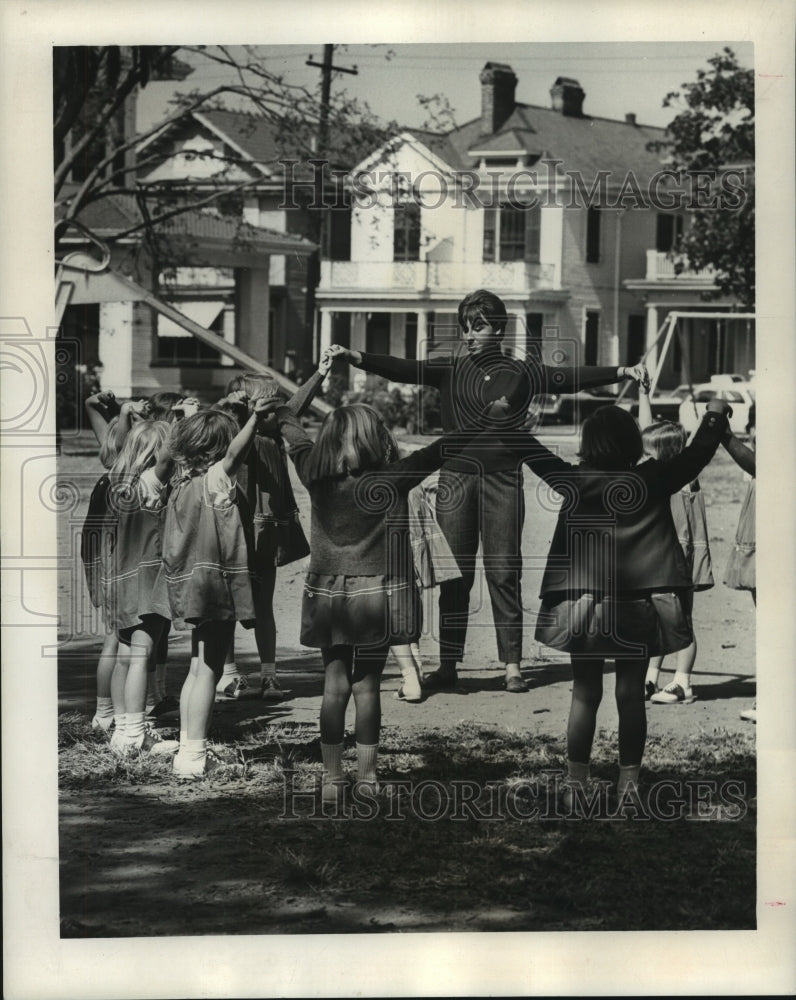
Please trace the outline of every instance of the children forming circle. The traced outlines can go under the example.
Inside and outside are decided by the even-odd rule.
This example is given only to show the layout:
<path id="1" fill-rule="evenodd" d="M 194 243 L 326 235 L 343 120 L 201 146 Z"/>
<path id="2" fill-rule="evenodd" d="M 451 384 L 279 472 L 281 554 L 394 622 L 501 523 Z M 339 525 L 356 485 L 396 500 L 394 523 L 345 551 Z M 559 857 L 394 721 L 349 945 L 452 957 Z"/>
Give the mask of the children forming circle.
<path id="1" fill-rule="evenodd" d="M 672 705 L 694 700 L 689 677 L 697 654 L 691 618 L 693 591 L 713 585 L 699 474 L 721 445 L 754 478 L 754 455 L 729 432 L 729 404 L 716 397 L 689 443 L 679 425 L 651 425 L 645 366 L 552 368 L 536 357 L 517 358 L 501 349 L 508 317 L 503 302 L 483 289 L 459 303 L 462 340 L 447 358 L 413 361 L 330 347 L 313 375 L 290 399 L 268 375 L 239 375 L 212 407 L 168 393 L 119 406 L 111 393 L 99 393 L 86 403 L 106 470 L 91 494 L 81 550 L 91 600 L 104 614 L 106 633 L 97 668 L 97 707 L 93 722 L 115 753 L 171 753 L 176 778 L 199 779 L 220 765 L 207 743 L 214 702 L 244 696 L 250 683 L 234 663 L 235 624 L 253 629 L 260 662 L 259 697 L 272 702 L 284 697 L 276 672 L 276 627 L 272 606 L 279 566 L 309 556 L 302 601 L 300 643 L 320 650 L 325 673 L 320 719 L 323 803 L 342 803 L 347 786 L 342 760 L 346 708 L 354 697 L 358 792 L 376 796 L 382 672 L 391 649 L 402 672 L 401 700 L 418 703 L 429 691 L 454 688 L 465 649 L 469 603 L 480 545 L 507 692 L 527 691 L 522 675 L 521 538 L 525 514 L 524 467 L 562 499 L 542 581 L 536 640 L 570 655 L 574 685 L 567 729 L 568 792 L 586 788 L 606 658 L 615 661 L 620 796 L 637 787 L 646 737 L 645 699 Z M 340 405 L 327 416 L 313 440 L 300 421 L 336 358 L 388 379 L 438 388 L 443 435 L 404 456 L 377 410 L 363 404 Z M 578 465 L 564 462 L 526 430 L 529 408 L 536 393 L 573 391 L 625 379 L 639 383 L 641 429 L 631 415 L 619 406 L 604 406 L 582 423 Z M 753 478 L 725 582 L 754 594 Z M 440 665 L 424 678 L 417 645 L 423 628 L 421 592 L 439 585 Z M 177 703 L 164 691 L 168 628 L 191 631 L 191 663 Z M 290 484 L 288 457 L 311 500 L 308 544 Z M 162 741 L 148 722 L 170 710 L 179 710 L 179 740 Z M 673 682 L 660 689 L 657 675 L 668 653 L 677 657 Z"/>

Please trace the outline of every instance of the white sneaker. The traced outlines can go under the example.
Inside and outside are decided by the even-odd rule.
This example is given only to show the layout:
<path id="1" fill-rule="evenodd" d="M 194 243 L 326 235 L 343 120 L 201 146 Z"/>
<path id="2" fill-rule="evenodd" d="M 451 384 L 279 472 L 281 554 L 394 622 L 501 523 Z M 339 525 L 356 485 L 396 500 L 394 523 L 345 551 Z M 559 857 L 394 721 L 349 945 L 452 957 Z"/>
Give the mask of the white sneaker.
<path id="1" fill-rule="evenodd" d="M 696 700 L 696 696 L 690 687 L 685 689 L 678 684 L 672 683 L 663 689 L 652 694 L 650 698 L 650 702 L 656 704 L 689 704 Z"/>
<path id="2" fill-rule="evenodd" d="M 756 724 L 757 720 L 756 713 L 756 703 L 754 703 L 752 707 L 740 712 L 740 718 L 745 721 L 749 721 Z"/>
<path id="3" fill-rule="evenodd" d="M 187 780 L 197 780 L 207 776 L 222 766 L 223 762 L 209 751 L 203 760 L 187 762 L 178 754 L 174 757 L 173 773 L 178 779 Z"/>
<path id="4" fill-rule="evenodd" d="M 249 689 L 249 684 L 247 678 L 242 675 L 238 675 L 232 678 L 222 678 L 217 687 L 215 696 L 216 700 L 236 700 L 244 696 Z"/>

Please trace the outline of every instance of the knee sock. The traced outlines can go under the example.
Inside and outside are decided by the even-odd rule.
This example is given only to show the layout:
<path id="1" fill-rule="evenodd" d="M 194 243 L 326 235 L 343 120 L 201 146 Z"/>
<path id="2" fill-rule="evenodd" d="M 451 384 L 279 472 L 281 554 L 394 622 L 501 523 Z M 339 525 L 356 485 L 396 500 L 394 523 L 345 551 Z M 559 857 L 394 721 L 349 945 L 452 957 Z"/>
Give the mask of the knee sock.
<path id="1" fill-rule="evenodd" d="M 639 779 L 640 765 L 634 765 L 624 766 L 619 764 L 619 776 L 617 786 L 617 794 L 621 797 L 629 786 L 637 787 Z"/>
<path id="2" fill-rule="evenodd" d="M 377 779 L 376 774 L 376 767 L 378 748 L 378 744 L 372 745 L 367 745 L 356 743 L 357 759 L 357 780 L 365 782 L 375 783 Z"/>
<path id="3" fill-rule="evenodd" d="M 96 706 L 95 719 L 100 728 L 107 732 L 114 720 L 113 704 L 111 697 L 98 697 Z"/>
<path id="4" fill-rule="evenodd" d="M 323 779 L 324 783 L 341 780 L 343 778 L 342 759 L 343 743 L 335 744 L 326 744 L 321 742 L 321 750 L 324 772 Z"/>

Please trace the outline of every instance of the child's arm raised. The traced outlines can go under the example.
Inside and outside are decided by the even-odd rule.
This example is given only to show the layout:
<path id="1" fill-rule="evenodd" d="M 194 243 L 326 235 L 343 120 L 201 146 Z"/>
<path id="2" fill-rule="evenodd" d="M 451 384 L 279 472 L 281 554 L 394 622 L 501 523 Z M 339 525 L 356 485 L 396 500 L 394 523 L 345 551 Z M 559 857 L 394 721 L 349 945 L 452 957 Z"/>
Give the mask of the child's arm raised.
<path id="1" fill-rule="evenodd" d="M 649 395 L 649 389 L 640 383 L 639 386 L 639 404 L 638 419 L 639 425 L 642 430 L 654 424 Z"/>
<path id="2" fill-rule="evenodd" d="M 94 433 L 100 447 L 104 445 L 107 438 L 109 421 L 119 413 L 119 406 L 113 393 L 109 391 L 94 394 L 87 397 L 84 403 L 90 427 Z"/>
<path id="3" fill-rule="evenodd" d="M 636 467 L 636 471 L 646 479 L 649 486 L 671 495 L 695 479 L 713 457 L 718 447 L 728 430 L 728 418 L 732 413 L 732 409 L 726 401 L 715 398 L 708 403 L 706 412 L 699 426 L 688 444 L 682 452 L 667 462 L 654 461 L 646 462 Z"/>
<path id="4" fill-rule="evenodd" d="M 318 391 L 323 381 L 331 368 L 332 358 L 331 351 L 328 349 L 323 352 L 316 371 L 293 395 L 286 404 L 292 414 L 299 417 L 305 413 Z"/>
<path id="5" fill-rule="evenodd" d="M 131 400 L 122 404 L 119 416 L 116 433 L 116 440 L 117 448 L 120 450 L 131 428 L 132 424 L 135 419 L 143 419 L 146 409 L 146 400 L 135 401 Z"/>
<path id="6" fill-rule="evenodd" d="M 235 475 L 245 460 L 254 438 L 258 421 L 261 415 L 269 409 L 268 401 L 261 398 L 250 403 L 250 415 L 244 426 L 232 440 L 222 461 L 222 467 L 225 474 L 231 478 Z"/>
<path id="7" fill-rule="evenodd" d="M 756 456 L 754 451 L 746 446 L 733 434 L 731 430 L 728 431 L 722 439 L 722 444 L 735 463 L 746 473 L 755 478 L 756 473 Z"/>

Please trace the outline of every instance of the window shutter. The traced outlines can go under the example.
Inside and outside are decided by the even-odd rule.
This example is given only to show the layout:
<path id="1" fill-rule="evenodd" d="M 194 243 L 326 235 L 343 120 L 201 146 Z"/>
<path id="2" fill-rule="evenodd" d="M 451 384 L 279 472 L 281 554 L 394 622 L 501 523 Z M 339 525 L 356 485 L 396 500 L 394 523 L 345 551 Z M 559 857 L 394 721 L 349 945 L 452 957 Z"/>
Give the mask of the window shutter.
<path id="1" fill-rule="evenodd" d="M 483 262 L 494 262 L 496 259 L 496 225 L 497 217 L 495 208 L 485 208 L 484 214 Z"/>
<path id="2" fill-rule="evenodd" d="M 525 262 L 538 262 L 540 258 L 541 214 L 540 206 L 536 205 L 526 210 L 525 229 Z"/>

